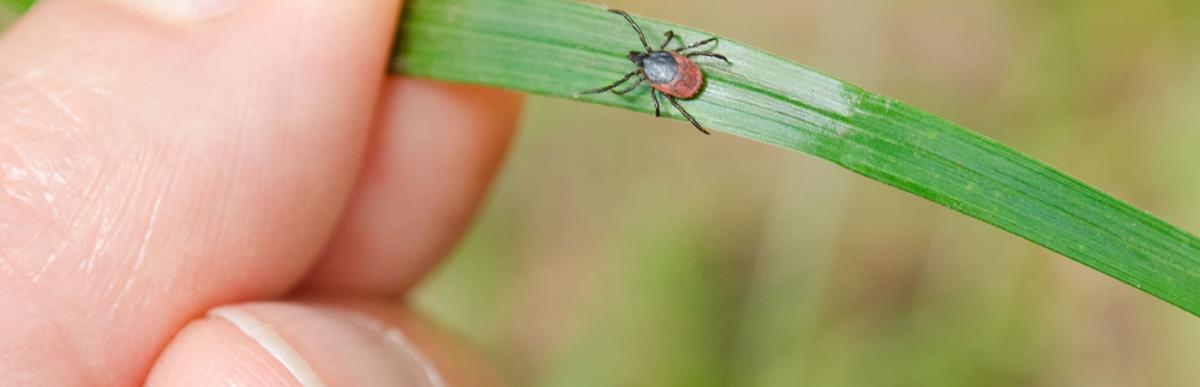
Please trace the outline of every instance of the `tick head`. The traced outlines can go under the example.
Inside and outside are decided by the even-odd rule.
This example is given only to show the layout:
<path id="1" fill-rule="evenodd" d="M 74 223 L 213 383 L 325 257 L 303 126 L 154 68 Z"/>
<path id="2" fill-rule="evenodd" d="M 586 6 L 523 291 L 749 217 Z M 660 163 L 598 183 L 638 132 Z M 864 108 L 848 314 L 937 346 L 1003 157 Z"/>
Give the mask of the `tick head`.
<path id="1" fill-rule="evenodd" d="M 648 56 L 646 53 L 635 51 L 631 51 L 627 57 L 631 62 L 640 66 L 642 61 Z"/>

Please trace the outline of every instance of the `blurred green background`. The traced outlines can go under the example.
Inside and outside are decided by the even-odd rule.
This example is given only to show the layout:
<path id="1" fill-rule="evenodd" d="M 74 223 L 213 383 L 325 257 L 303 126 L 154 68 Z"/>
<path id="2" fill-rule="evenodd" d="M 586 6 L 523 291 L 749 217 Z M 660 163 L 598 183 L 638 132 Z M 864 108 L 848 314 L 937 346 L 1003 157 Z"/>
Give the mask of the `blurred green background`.
<path id="1" fill-rule="evenodd" d="M 1200 320 L 1181 310 L 1023 240 L 910 195 L 860 177 L 821 160 L 724 135 L 702 136 L 685 124 L 564 100 L 530 97 L 519 136 L 481 217 L 451 260 L 418 291 L 417 305 L 440 322 L 478 344 L 517 386 L 565 387 L 621 386 L 1200 386 Z M 759 0 L 744 2 L 709 0 L 606 0 L 610 6 L 707 30 L 763 48 L 871 90 L 897 98 L 991 136 L 1192 231 L 1200 227 L 1200 1 L 1144 1 Z"/>
<path id="2" fill-rule="evenodd" d="M 518 138 L 477 223 L 447 263 L 417 291 L 414 303 L 435 320 L 477 345 L 515 386 L 561 387 L 618 386 L 1196 386 L 1200 381 L 1200 320 L 1183 311 L 1011 235 L 814 158 L 725 135 L 701 136 L 685 123 L 562 100 L 530 97 Z M 750 2 L 707 0 L 606 0 L 610 6 L 719 33 L 777 53 L 873 91 L 900 99 L 989 135 L 1196 233 L 1200 228 L 1200 5 L 1196 0 L 1103 1 L 1063 0 L 758 0 Z M 0 8 L 0 27 L 13 15 Z"/>

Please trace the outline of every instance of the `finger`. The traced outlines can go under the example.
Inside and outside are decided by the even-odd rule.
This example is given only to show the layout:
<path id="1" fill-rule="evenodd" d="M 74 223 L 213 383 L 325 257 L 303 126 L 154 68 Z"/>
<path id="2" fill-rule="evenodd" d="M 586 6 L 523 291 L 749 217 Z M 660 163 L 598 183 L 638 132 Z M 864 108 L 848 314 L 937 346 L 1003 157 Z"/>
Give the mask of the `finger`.
<path id="1" fill-rule="evenodd" d="M 510 141 L 522 99 L 515 93 L 493 89 L 406 78 L 389 80 L 384 92 L 363 171 L 344 217 L 323 257 L 306 280 L 306 287 L 313 291 L 383 294 L 395 293 L 408 287 L 449 251 L 468 224 L 486 191 Z"/>
<path id="2" fill-rule="evenodd" d="M 256 303 L 219 308 L 209 313 L 207 317 L 189 324 L 169 345 L 154 367 L 147 382 L 148 386 L 270 385 L 284 386 L 497 386 L 498 382 L 494 374 L 454 341 L 434 330 L 412 315 L 393 311 L 391 306 L 371 303 L 354 304 Z"/>
<path id="3" fill-rule="evenodd" d="M 238 300 L 282 294 L 299 280 L 331 231 L 356 174 L 387 57 L 397 9 L 396 1 L 122 0 L 44 0 L 0 40 L 0 246 L 0 353 L 21 353 L 0 363 L 0 375 L 31 385 L 130 385 L 142 379 L 158 349 L 183 323 L 212 306 Z"/>

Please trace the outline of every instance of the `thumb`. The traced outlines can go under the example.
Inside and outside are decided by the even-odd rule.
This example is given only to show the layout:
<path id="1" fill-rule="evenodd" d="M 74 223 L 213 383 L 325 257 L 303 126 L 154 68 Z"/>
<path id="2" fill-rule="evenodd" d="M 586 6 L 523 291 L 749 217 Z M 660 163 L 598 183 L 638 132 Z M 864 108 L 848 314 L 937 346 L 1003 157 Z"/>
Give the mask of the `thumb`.
<path id="1" fill-rule="evenodd" d="M 157 361 L 147 381 L 147 386 L 278 385 L 322 386 L 389 386 L 434 387 L 465 386 L 480 387 L 499 386 L 499 378 L 453 338 L 433 328 L 418 316 L 389 304 L 365 301 L 252 303 L 225 306 L 209 312 L 206 317 L 188 324 L 170 344 Z"/>
<path id="2" fill-rule="evenodd" d="M 398 8 L 398 0 L 313 1 L 219 0 L 42 0 L 0 40 L 0 295 L 0 353 L 13 354 L 0 363 L 0 378 L 26 385 L 131 385 L 141 380 L 165 342 L 188 321 L 216 304 L 281 295 L 299 280 L 332 228 L 354 178 L 380 86 Z"/>

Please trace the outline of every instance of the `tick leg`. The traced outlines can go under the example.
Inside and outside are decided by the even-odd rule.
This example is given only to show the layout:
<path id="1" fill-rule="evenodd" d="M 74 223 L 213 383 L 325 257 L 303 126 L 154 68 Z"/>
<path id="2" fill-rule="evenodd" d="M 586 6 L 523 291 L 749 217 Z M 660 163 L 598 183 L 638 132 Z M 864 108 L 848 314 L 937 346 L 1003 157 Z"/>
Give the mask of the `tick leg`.
<path id="1" fill-rule="evenodd" d="M 706 135 L 710 135 L 710 133 L 701 126 L 693 116 L 689 113 L 677 102 L 676 98 L 668 96 L 668 100 L 675 106 L 694 127 Z"/>
<path id="2" fill-rule="evenodd" d="M 613 93 L 619 95 L 623 95 L 630 92 L 639 86 L 645 81 L 645 77 L 644 76 L 638 77 L 637 81 L 630 86 L 624 89 L 618 90 L 613 90 Z"/>
<path id="3" fill-rule="evenodd" d="M 711 37 L 688 46 L 684 47 L 674 50 L 676 52 L 681 52 L 690 49 L 699 47 L 707 44 L 716 42 L 718 39 L 715 37 Z"/>
<path id="4" fill-rule="evenodd" d="M 727 63 L 732 64 L 725 56 L 711 52 L 704 51 L 706 52 L 697 52 L 689 53 L 684 56 L 690 58 L 698 56 L 705 57 L 711 57 L 719 59 L 724 61 Z"/>
<path id="5" fill-rule="evenodd" d="M 615 13 L 620 15 L 624 17 L 634 29 L 638 35 L 646 51 L 648 52 L 652 51 L 652 50 L 645 37 L 645 36 L 640 27 L 632 18 L 627 12 L 620 10 L 614 9 L 610 9 L 609 12 Z"/>
<path id="6" fill-rule="evenodd" d="M 583 91 L 575 94 L 577 96 L 588 94 L 594 94 L 603 93 L 613 89 L 619 86 L 634 76 L 640 73 L 640 70 L 634 70 L 626 75 L 621 79 L 608 86 L 601 88 Z"/>
<path id="7" fill-rule="evenodd" d="M 653 97 L 654 101 L 654 117 L 662 117 L 662 111 L 659 111 L 659 90 L 650 89 L 650 97 Z"/>
<path id="8" fill-rule="evenodd" d="M 663 51 L 669 45 L 672 40 L 679 38 L 673 31 L 668 31 L 663 35 L 667 38 L 662 44 L 659 49 L 659 51 Z M 680 41 L 682 45 L 682 40 L 680 40 Z"/>

